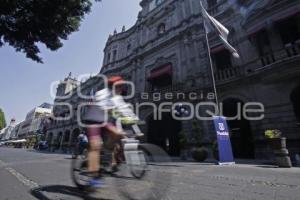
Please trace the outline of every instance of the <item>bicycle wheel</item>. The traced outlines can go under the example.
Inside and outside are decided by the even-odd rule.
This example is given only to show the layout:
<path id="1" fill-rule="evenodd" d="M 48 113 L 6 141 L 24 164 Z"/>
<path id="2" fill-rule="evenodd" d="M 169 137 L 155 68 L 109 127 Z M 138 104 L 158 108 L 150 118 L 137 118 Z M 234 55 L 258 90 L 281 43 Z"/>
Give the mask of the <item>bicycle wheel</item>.
<path id="1" fill-rule="evenodd" d="M 130 156 L 132 160 L 129 162 L 130 164 L 127 163 L 128 166 L 131 174 L 134 177 L 138 179 L 142 179 L 146 174 L 148 163 L 149 161 L 150 163 L 150 156 L 146 149 L 142 146 L 140 146 L 137 152 L 135 152 Z"/>
<path id="2" fill-rule="evenodd" d="M 164 198 L 170 185 L 171 181 L 172 169 L 167 167 L 166 168 L 166 163 L 170 163 L 171 160 L 166 152 L 159 147 L 155 145 L 149 144 L 140 144 L 138 149 L 139 157 L 136 156 L 132 159 L 140 159 L 140 156 L 144 156 L 144 161 L 137 163 L 133 163 L 126 161 L 126 163 L 123 163 L 114 181 L 115 187 L 121 196 L 125 199 L 145 200 L 162 199 Z"/>
<path id="3" fill-rule="evenodd" d="M 80 159 L 80 156 L 75 156 L 77 157 L 72 160 L 71 173 L 71 175 L 73 182 L 80 190 L 84 190 L 88 189 L 88 185 L 89 177 L 87 176 L 88 170 L 87 172 L 87 167 L 88 165 L 87 160 L 84 160 Z"/>

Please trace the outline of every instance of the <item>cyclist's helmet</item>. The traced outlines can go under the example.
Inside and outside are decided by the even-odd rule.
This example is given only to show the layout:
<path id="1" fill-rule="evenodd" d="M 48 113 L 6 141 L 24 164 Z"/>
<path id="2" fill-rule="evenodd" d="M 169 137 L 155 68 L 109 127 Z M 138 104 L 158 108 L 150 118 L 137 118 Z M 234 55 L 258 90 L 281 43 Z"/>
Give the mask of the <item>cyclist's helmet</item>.
<path id="1" fill-rule="evenodd" d="M 117 84 L 115 83 L 119 84 L 123 82 L 125 80 L 120 76 L 113 76 L 108 79 L 108 84 L 110 85 Z"/>
<path id="2" fill-rule="evenodd" d="M 126 86 L 124 86 L 124 79 L 120 76 L 113 76 L 109 78 L 108 81 L 108 88 L 113 89 L 114 84 L 115 86 L 115 87 L 120 95 L 126 95 L 127 91 L 126 93 Z"/>

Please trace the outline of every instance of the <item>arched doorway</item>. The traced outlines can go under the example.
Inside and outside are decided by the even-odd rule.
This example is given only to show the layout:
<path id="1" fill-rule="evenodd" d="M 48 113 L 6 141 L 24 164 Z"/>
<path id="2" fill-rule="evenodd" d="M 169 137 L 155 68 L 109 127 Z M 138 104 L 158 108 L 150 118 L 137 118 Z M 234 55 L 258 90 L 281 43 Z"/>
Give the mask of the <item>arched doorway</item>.
<path id="1" fill-rule="evenodd" d="M 295 115 L 297 119 L 298 126 L 300 127 L 300 84 L 299 86 L 295 88 L 292 92 L 290 96 L 291 101 L 293 105 Z"/>
<path id="2" fill-rule="evenodd" d="M 255 155 L 254 141 L 252 133 L 251 128 L 250 122 L 248 120 L 244 119 L 242 112 L 240 112 L 240 119 L 228 120 L 228 124 L 230 131 L 230 136 L 232 145 L 233 153 L 235 158 L 254 159 Z M 238 107 L 240 106 L 241 110 L 242 110 L 244 104 L 241 100 L 233 98 L 230 98 L 223 101 L 223 115 L 227 117 L 234 117 L 238 115 L 238 111 L 239 111 Z"/>
<path id="3" fill-rule="evenodd" d="M 53 133 L 51 132 L 50 132 L 47 137 L 47 143 L 50 145 L 52 141 L 53 137 Z"/>
<path id="4" fill-rule="evenodd" d="M 58 148 L 60 148 L 61 143 L 63 139 L 63 133 L 61 132 L 59 132 L 57 136 L 57 138 L 55 144 L 57 147 Z"/>
<path id="5" fill-rule="evenodd" d="M 65 135 L 64 133 L 64 138 L 63 142 L 66 143 L 68 143 L 70 139 L 70 130 L 66 130 Z"/>
<path id="6" fill-rule="evenodd" d="M 147 138 L 148 142 L 159 146 L 165 150 L 171 156 L 178 156 L 180 155 L 179 134 L 180 130 L 181 132 L 181 122 L 173 119 L 171 115 L 167 113 L 166 113 L 162 115 L 162 120 L 154 120 L 153 115 L 149 116 L 147 119 L 148 130 L 147 131 Z"/>

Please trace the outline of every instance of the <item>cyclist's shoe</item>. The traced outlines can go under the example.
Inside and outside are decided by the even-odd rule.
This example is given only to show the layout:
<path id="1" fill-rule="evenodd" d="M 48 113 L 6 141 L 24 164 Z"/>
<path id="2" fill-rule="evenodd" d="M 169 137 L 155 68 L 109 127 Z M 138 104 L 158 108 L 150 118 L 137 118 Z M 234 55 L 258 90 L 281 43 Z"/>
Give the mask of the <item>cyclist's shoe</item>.
<path id="1" fill-rule="evenodd" d="M 136 138 L 143 138 L 144 137 L 144 133 L 136 133 Z"/>
<path id="2" fill-rule="evenodd" d="M 92 178 L 94 179 L 90 179 L 88 183 L 91 189 L 105 188 L 103 187 L 105 187 L 105 184 L 103 180 L 99 179 Z"/>

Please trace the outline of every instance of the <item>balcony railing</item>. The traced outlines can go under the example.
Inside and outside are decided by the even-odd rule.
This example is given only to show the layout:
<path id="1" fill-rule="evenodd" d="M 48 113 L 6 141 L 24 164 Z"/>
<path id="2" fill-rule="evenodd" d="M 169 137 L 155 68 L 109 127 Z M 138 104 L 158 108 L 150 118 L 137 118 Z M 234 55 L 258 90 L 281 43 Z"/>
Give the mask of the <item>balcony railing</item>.
<path id="1" fill-rule="evenodd" d="M 215 73 L 215 77 L 216 81 L 227 80 L 235 78 L 243 75 L 244 73 L 244 68 L 240 67 L 230 67 L 232 68 L 228 68 L 223 70 L 219 70 Z"/>
<path id="2" fill-rule="evenodd" d="M 295 56 L 300 55 L 300 40 L 297 40 L 294 45 L 290 44 L 285 45 L 285 49 L 288 57 L 292 57 Z"/>
<path id="3" fill-rule="evenodd" d="M 146 92 L 151 93 L 166 93 L 170 92 L 183 91 L 184 87 L 183 84 L 179 83 L 175 84 L 163 87 L 154 88 L 149 85 L 146 89 Z"/>
<path id="4" fill-rule="evenodd" d="M 290 60 L 300 56 L 300 40 L 290 44 L 285 45 L 282 49 L 275 51 L 273 51 L 263 56 L 261 56 L 256 58 L 252 61 L 241 66 L 228 68 L 223 70 L 217 70 L 215 73 L 215 77 L 216 81 L 227 81 L 242 77 L 246 75 L 248 74 L 246 73 L 257 71 L 261 69 L 275 66 L 278 63 Z"/>

